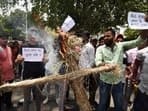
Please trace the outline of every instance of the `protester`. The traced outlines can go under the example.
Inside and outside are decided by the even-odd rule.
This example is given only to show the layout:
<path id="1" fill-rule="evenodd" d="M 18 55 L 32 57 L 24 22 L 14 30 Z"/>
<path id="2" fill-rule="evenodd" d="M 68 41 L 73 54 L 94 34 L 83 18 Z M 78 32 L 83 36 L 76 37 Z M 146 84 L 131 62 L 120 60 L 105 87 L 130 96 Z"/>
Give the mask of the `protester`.
<path id="1" fill-rule="evenodd" d="M 139 50 L 138 50 L 134 65 L 133 66 L 133 78 L 132 78 L 134 82 L 137 81 L 137 84 L 139 80 L 140 82 L 138 86 L 138 89 L 136 93 L 133 105 L 133 111 L 148 111 L 148 81 L 147 83 L 148 79 L 148 69 L 147 71 L 148 65 L 148 46 L 147 48 L 148 44 L 148 38 L 147 41 L 145 45 L 146 48 Z"/>
<path id="2" fill-rule="evenodd" d="M 93 109 L 95 110 L 97 106 L 97 103 L 95 99 L 96 95 L 96 92 L 98 88 L 99 80 L 99 74 L 93 74 L 89 76 L 89 85 L 88 83 L 89 87 L 89 101 L 92 106 Z M 96 52 L 97 46 L 97 42 L 98 42 L 97 38 L 92 38 L 90 41 L 90 42 L 93 46 L 95 49 L 95 54 Z M 102 44 L 101 42 L 100 46 Z M 94 66 L 95 68 L 95 65 Z"/>
<path id="3" fill-rule="evenodd" d="M 115 74 L 112 72 L 102 72 L 100 75 L 100 85 L 99 83 L 100 90 L 99 103 L 97 111 L 106 111 L 108 108 L 108 101 L 110 97 L 111 93 L 112 94 L 114 102 L 115 107 L 115 111 L 123 111 L 123 87 L 122 80 L 124 76 L 123 75 L 123 70 L 121 70 L 125 68 L 122 68 L 123 64 L 123 60 L 124 50 L 126 50 L 134 47 L 141 43 L 143 40 L 144 38 L 145 40 L 146 32 L 144 31 L 142 31 L 140 35 L 142 36 L 140 37 L 139 37 L 135 40 L 126 42 L 122 42 L 116 43 L 115 40 L 115 31 L 112 29 L 110 28 L 106 30 L 104 34 L 104 43 L 106 44 L 97 48 L 95 61 L 96 65 L 97 66 L 111 64 L 117 64 L 120 68 L 120 72 L 119 74 Z"/>
<path id="4" fill-rule="evenodd" d="M 129 56 L 127 52 L 128 51 L 124 52 L 123 61 L 123 67 L 125 71 L 123 71 L 123 73 L 124 77 L 122 81 L 123 87 L 123 94 L 124 98 L 123 105 L 123 110 L 126 111 L 127 111 L 128 107 L 130 103 L 130 97 L 132 89 L 131 79 L 130 78 L 132 74 L 132 69 L 128 60 Z M 118 34 L 115 41 L 118 42 L 123 42 L 124 40 L 124 38 L 122 34 Z"/>
<path id="5" fill-rule="evenodd" d="M 23 79 L 32 79 L 42 77 L 45 75 L 45 67 L 44 67 L 46 62 L 48 61 L 46 54 L 46 50 L 45 50 L 44 46 L 40 45 L 38 40 L 35 36 L 30 34 L 28 37 L 28 42 L 21 47 L 20 50 L 19 54 L 18 55 L 16 61 L 18 63 L 23 62 Z M 25 87 L 24 90 L 24 100 L 23 111 L 29 111 L 30 107 L 31 99 L 33 98 L 35 102 L 36 107 L 36 111 L 41 111 L 41 105 L 43 98 L 42 94 L 41 93 L 42 89 L 40 85 L 36 85 L 34 86 Z M 26 56 L 30 56 L 33 54 L 30 52 L 26 53 L 29 55 L 26 55 L 25 57 L 26 52 L 24 51 L 31 50 L 29 51 L 38 50 L 36 49 L 40 50 L 40 54 L 39 55 L 35 54 L 32 55 L 37 56 L 35 55 L 40 56 L 41 54 L 41 58 L 39 58 L 36 60 L 27 60 L 27 58 Z M 33 97 L 30 95 L 33 94 Z"/>
<path id="6" fill-rule="evenodd" d="M 90 37 L 90 33 L 88 31 L 84 31 L 81 36 L 83 40 L 83 45 L 80 53 L 79 64 L 80 69 L 89 68 L 90 68 L 94 67 L 95 63 L 94 65 L 95 55 L 95 47 L 93 46 L 93 42 L 91 42 L 93 41 L 89 42 Z M 94 106 L 96 102 L 95 101 L 95 93 L 92 89 L 91 91 L 92 87 L 92 85 L 91 85 L 93 77 L 93 75 L 91 75 L 84 78 L 84 84 L 86 89 L 88 89 L 89 93 L 89 100 L 91 105 Z"/>
<path id="7" fill-rule="evenodd" d="M 104 36 L 101 36 L 98 41 L 97 47 L 98 47 L 102 45 L 104 45 Z"/>
<path id="8" fill-rule="evenodd" d="M 15 77 L 15 79 L 19 77 L 20 77 L 19 71 L 19 67 L 16 63 L 15 65 L 15 61 L 19 52 L 20 45 L 18 41 L 16 40 L 14 41 L 10 41 L 8 44 L 11 49 L 12 53 L 12 58 L 13 66 Z"/>
<path id="9" fill-rule="evenodd" d="M 0 39 L 0 69 L 1 83 L 3 84 L 8 83 L 12 83 L 14 79 L 13 63 L 11 57 L 12 59 L 12 54 L 11 49 L 8 45 L 7 42 L 7 38 L 3 36 L 1 36 Z M 1 111 L 6 111 L 4 110 L 8 111 L 12 110 L 13 106 L 11 98 L 12 96 L 12 91 L 7 91 L 9 92 L 4 92 L 0 95 L 0 99 Z"/>
<path id="10" fill-rule="evenodd" d="M 118 42 L 123 42 L 124 40 L 124 38 L 122 34 L 118 34 L 115 41 Z"/>

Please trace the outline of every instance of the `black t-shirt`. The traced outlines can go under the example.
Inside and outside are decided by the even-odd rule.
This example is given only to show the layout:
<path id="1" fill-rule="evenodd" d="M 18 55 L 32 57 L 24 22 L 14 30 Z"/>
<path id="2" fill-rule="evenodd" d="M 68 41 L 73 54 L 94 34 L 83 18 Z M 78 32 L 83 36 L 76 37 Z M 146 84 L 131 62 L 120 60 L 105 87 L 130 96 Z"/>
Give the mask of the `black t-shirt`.
<path id="1" fill-rule="evenodd" d="M 42 62 L 27 61 L 24 61 L 23 68 L 23 79 L 35 78 L 42 77 L 45 75 L 45 64 Z M 42 48 L 45 54 L 46 52 L 46 51 L 43 45 L 37 45 L 39 44 L 35 45 L 26 44 L 24 45 L 20 48 L 20 54 L 22 54 L 23 47 L 24 48 Z"/>

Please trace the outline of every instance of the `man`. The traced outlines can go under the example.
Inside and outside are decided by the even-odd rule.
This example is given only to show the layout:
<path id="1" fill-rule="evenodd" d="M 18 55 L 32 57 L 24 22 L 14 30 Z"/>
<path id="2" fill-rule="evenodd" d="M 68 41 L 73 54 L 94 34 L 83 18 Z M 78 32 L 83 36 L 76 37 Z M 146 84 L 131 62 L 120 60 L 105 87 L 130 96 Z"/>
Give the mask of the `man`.
<path id="1" fill-rule="evenodd" d="M 122 34 L 118 34 L 115 41 L 118 42 L 123 42 L 124 40 L 124 38 Z"/>
<path id="2" fill-rule="evenodd" d="M 92 42 L 93 41 L 89 42 L 90 34 L 88 31 L 84 31 L 81 36 L 83 40 L 83 44 L 85 45 L 83 45 L 80 53 L 79 64 L 80 69 L 85 68 L 90 68 L 94 67 L 95 63 L 94 64 L 95 56 L 95 49 Z M 94 84 L 97 82 L 93 81 L 94 79 L 93 75 L 91 75 L 85 78 L 84 79 L 84 84 L 86 89 L 88 86 L 89 96 L 89 100 L 91 105 L 94 106 L 96 102 L 95 101 L 95 93 L 96 89 L 95 91 L 96 88 L 93 89 L 95 90 L 92 90 L 93 86 L 92 88 L 92 84 Z"/>
<path id="3" fill-rule="evenodd" d="M 137 92 L 134 100 L 133 109 L 135 111 L 148 111 L 148 69 L 147 71 L 148 65 L 148 46 L 147 48 L 148 44 L 148 38 L 147 41 L 145 45 L 146 48 L 139 50 L 138 50 L 134 65 L 133 66 L 133 79 L 132 77 L 133 81 L 141 80 L 140 81 L 140 83 L 139 83 Z"/>
<path id="4" fill-rule="evenodd" d="M 1 38 L 0 36 L 0 70 L 1 84 L 8 83 L 9 83 L 13 82 L 14 78 L 13 64 L 12 59 L 12 55 L 11 48 L 8 46 L 7 42 L 7 38 L 2 36 Z M 8 91 L 10 92 L 5 92 L 0 95 L 0 99 L 1 111 L 5 111 L 5 108 L 6 108 L 7 111 L 12 110 L 13 105 L 11 99 L 12 95 L 12 91 Z M 4 107 L 2 106 L 6 105 L 6 107 Z"/>
<path id="5" fill-rule="evenodd" d="M 110 28 L 106 30 L 104 34 L 104 43 L 106 44 L 97 48 L 95 62 L 97 67 L 98 66 L 108 64 L 117 64 L 120 68 L 121 69 L 120 74 L 117 75 L 112 72 L 105 72 L 100 74 L 100 85 L 99 83 L 100 91 L 100 102 L 98 107 L 98 111 L 107 111 L 108 107 L 108 101 L 110 97 L 110 94 L 112 94 L 114 102 L 115 107 L 115 111 L 123 111 L 123 87 L 122 80 L 124 76 L 123 75 L 122 67 L 123 65 L 123 59 L 124 51 L 130 48 L 132 48 L 141 43 L 144 40 L 141 38 L 145 38 L 146 34 L 146 32 L 144 31 L 141 32 L 141 37 L 139 37 L 135 40 L 126 42 L 122 42 L 116 43 L 114 39 L 115 39 L 115 31 L 112 29 Z"/>
<path id="6" fill-rule="evenodd" d="M 47 58 L 45 48 L 41 45 L 39 43 L 38 39 L 32 35 L 29 35 L 28 39 L 28 43 L 24 44 L 21 48 L 16 60 L 16 62 L 20 63 L 21 62 L 23 61 L 23 79 L 32 79 L 42 77 L 44 76 L 45 70 L 44 66 L 48 59 Z M 35 100 L 36 110 L 37 111 L 41 111 L 41 104 L 43 99 L 42 96 L 41 91 L 41 87 L 39 85 L 35 85 L 30 87 L 24 88 L 24 102 L 23 111 L 29 111 L 29 108 L 31 100 L 31 91 L 33 95 L 33 99 Z"/>
<path id="7" fill-rule="evenodd" d="M 104 36 L 103 36 L 99 37 L 99 38 L 97 46 L 98 47 L 102 45 L 104 45 Z"/>
<path id="8" fill-rule="evenodd" d="M 148 47 L 147 47 L 148 45 L 148 37 L 145 43 L 145 46 L 146 48 L 142 49 L 137 52 L 137 54 L 133 67 L 133 82 L 135 82 L 135 80 L 137 84 L 137 78 L 138 79 L 140 80 L 140 84 L 139 82 L 137 93 L 135 97 L 133 107 L 133 111 L 147 111 L 148 109 L 148 69 L 147 71 L 148 65 Z M 145 21 L 148 22 L 148 12 L 145 17 Z M 148 36 L 148 28 L 145 32 L 147 33 L 147 38 Z M 138 77 L 139 76 L 141 77 Z"/>
<path id="9" fill-rule="evenodd" d="M 82 68 L 90 68 L 94 66 L 94 61 L 95 53 L 95 49 L 93 45 L 91 45 L 93 44 L 89 42 L 90 34 L 89 32 L 85 31 L 84 31 L 81 36 L 83 40 L 83 44 L 84 44 L 81 50 L 80 58 L 79 63 L 79 67 Z"/>

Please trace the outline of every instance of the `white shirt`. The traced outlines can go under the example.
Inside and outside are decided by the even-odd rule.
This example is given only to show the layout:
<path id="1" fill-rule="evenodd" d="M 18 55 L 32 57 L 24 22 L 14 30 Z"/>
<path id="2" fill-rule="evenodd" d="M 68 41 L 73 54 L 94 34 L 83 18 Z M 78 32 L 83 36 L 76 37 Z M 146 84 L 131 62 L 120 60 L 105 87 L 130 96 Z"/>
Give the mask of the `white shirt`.
<path id="1" fill-rule="evenodd" d="M 90 67 L 94 66 L 95 60 L 95 49 L 91 43 L 89 42 L 83 46 L 80 54 L 79 65 L 80 68 L 92 68 Z"/>
<path id="2" fill-rule="evenodd" d="M 142 63 L 142 68 L 140 74 L 140 80 L 141 80 L 139 84 L 139 88 L 141 91 L 142 92 L 147 94 L 148 96 L 148 47 L 145 48 L 140 50 L 139 50 L 137 54 L 137 59 L 140 60 L 143 64 Z"/>

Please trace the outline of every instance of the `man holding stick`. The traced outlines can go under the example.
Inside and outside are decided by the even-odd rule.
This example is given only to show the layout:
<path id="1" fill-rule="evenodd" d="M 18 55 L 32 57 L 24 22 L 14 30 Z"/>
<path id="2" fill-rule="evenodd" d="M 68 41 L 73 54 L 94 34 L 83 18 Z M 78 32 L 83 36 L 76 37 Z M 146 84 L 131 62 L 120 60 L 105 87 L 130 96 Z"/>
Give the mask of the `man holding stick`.
<path id="1" fill-rule="evenodd" d="M 135 40 L 130 41 L 126 42 L 117 43 L 114 41 L 115 37 L 115 31 L 112 29 L 110 28 L 106 30 L 104 34 L 104 43 L 106 44 L 97 48 L 95 62 L 97 67 L 98 66 L 110 64 L 116 64 L 118 65 L 120 69 L 120 73 L 118 74 L 113 73 L 115 72 L 105 72 L 101 73 L 100 78 L 100 85 L 99 83 L 100 91 L 100 98 L 98 107 L 97 111 L 107 111 L 108 107 L 108 105 L 107 104 L 111 94 L 112 94 L 114 102 L 115 107 L 115 111 L 123 111 L 123 87 L 122 82 L 121 82 L 124 76 L 123 75 L 122 67 L 123 65 L 123 59 L 124 51 L 137 46 L 138 45 L 145 39 L 147 35 L 145 30 L 141 31 L 140 37 L 139 37 Z"/>

